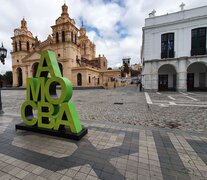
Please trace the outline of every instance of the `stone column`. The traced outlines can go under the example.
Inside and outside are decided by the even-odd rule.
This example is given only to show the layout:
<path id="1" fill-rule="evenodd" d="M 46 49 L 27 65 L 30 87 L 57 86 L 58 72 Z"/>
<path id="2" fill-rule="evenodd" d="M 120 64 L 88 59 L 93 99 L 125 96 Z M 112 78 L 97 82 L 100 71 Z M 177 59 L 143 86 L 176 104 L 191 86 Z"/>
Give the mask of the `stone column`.
<path id="1" fill-rule="evenodd" d="M 72 68 L 71 70 L 70 66 L 67 66 L 69 65 L 64 62 L 63 65 L 63 76 L 67 78 L 72 81 Z"/>
<path id="2" fill-rule="evenodd" d="M 27 51 L 27 49 L 26 42 L 21 42 L 22 50 Z"/>
<path id="3" fill-rule="evenodd" d="M 157 62 L 146 62 L 145 65 L 143 73 L 143 80 L 144 90 L 149 91 L 157 91 L 158 89 L 158 69 L 157 65 L 158 66 Z"/>
<path id="4" fill-rule="evenodd" d="M 151 75 L 151 79 L 152 89 L 150 90 L 154 91 L 158 91 L 158 73 L 155 73 L 155 72 Z"/>
<path id="5" fill-rule="evenodd" d="M 151 65 L 150 64 L 146 62 L 144 66 L 143 65 L 142 78 L 142 83 L 144 87 L 144 88 L 146 91 L 151 90 L 151 73 L 150 75 L 151 71 Z"/>
<path id="6" fill-rule="evenodd" d="M 22 79 L 23 81 L 22 86 L 25 87 L 26 87 L 26 80 L 28 76 L 28 72 L 27 65 L 26 67 L 22 67 Z"/>
<path id="7" fill-rule="evenodd" d="M 67 32 L 68 41 L 71 42 L 72 41 L 71 36 L 71 32 Z"/>
<path id="8" fill-rule="evenodd" d="M 13 74 L 12 77 L 13 75 L 13 87 L 17 87 L 18 85 L 18 79 L 17 81 L 18 77 L 17 71 L 14 67 L 12 70 Z"/>
<path id="9" fill-rule="evenodd" d="M 182 91 L 186 92 L 187 90 L 187 76 L 186 63 L 186 59 L 183 59 L 178 61 L 178 65 L 177 80 L 177 91 Z"/>

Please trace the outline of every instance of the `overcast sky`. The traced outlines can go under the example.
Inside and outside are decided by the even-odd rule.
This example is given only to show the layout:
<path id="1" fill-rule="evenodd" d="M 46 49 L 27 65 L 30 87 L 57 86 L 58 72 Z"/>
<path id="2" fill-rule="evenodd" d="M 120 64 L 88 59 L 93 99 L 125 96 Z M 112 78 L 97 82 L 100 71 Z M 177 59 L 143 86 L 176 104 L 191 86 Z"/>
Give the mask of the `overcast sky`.
<path id="1" fill-rule="evenodd" d="M 142 28 L 144 25 L 144 19 L 147 18 L 149 13 L 154 9 L 156 10 L 156 15 L 161 15 L 178 11 L 181 10 L 179 6 L 182 2 L 182 0 L 65 0 L 65 1 L 69 8 L 69 16 L 75 20 L 77 27 L 81 27 L 81 21 L 83 20 L 85 26 L 87 27 L 88 35 L 92 41 L 96 44 L 96 55 L 103 54 L 108 58 L 108 67 L 116 67 L 121 65 L 123 57 L 131 57 L 131 62 L 132 64 L 140 62 L 140 50 L 142 39 Z M 13 35 L 13 30 L 20 27 L 20 22 L 23 17 L 26 19 L 28 28 L 33 34 L 33 36 L 37 36 L 42 42 L 46 39 L 48 35 L 52 33 L 51 26 L 55 24 L 55 20 L 61 15 L 61 7 L 64 3 L 64 0 L 0 0 L 1 7 L 0 14 L 0 42 L 3 42 L 8 52 L 5 65 L 0 64 L 0 73 L 4 73 L 5 71 L 10 70 L 12 65 L 11 60 L 10 52 L 12 49 L 11 42 L 11 38 Z M 184 3 L 186 4 L 185 9 L 189 9 L 200 6 L 207 5 L 207 0 L 185 0 Z"/>

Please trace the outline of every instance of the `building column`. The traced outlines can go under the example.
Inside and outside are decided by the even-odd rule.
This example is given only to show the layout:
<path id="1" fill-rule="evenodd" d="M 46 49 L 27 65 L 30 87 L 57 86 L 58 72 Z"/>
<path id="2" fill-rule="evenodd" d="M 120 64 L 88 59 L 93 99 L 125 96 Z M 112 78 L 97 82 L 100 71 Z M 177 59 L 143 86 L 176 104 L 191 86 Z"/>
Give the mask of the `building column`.
<path id="1" fill-rule="evenodd" d="M 143 72 L 142 75 L 143 75 L 142 77 L 142 81 L 144 88 L 144 90 L 149 91 L 158 91 L 158 75 L 157 62 L 153 63 L 155 62 L 146 62 L 144 66 Z"/>
<path id="2" fill-rule="evenodd" d="M 67 78 L 71 81 L 72 81 L 72 68 L 69 67 L 71 67 L 69 63 L 67 62 L 63 62 L 65 63 L 62 63 L 63 72 L 63 76 Z"/>
<path id="3" fill-rule="evenodd" d="M 67 33 L 68 39 L 68 41 L 71 42 L 72 41 L 71 36 L 71 32 L 69 32 Z"/>
<path id="4" fill-rule="evenodd" d="M 144 90 L 149 91 L 158 91 L 158 74 L 156 73 L 152 73 L 154 74 L 143 74 L 142 78 L 142 80 L 143 78 L 142 83 L 144 87 Z"/>
<path id="5" fill-rule="evenodd" d="M 12 70 L 13 74 L 12 72 L 13 80 L 13 87 L 17 87 L 18 85 L 18 76 L 17 71 L 14 67 Z"/>
<path id="6" fill-rule="evenodd" d="M 187 90 L 187 72 L 186 71 L 184 72 L 178 72 L 177 77 L 178 79 L 177 84 L 178 82 L 177 91 L 182 91 L 186 92 Z"/>
<path id="7" fill-rule="evenodd" d="M 158 73 L 153 73 L 151 76 L 151 81 L 152 89 L 151 87 L 152 91 L 158 91 Z"/>
<path id="8" fill-rule="evenodd" d="M 180 60 L 178 61 L 179 67 L 178 65 L 177 80 L 177 91 L 182 91 L 186 92 L 187 90 L 187 77 L 186 64 L 186 60 L 184 59 L 185 60 Z"/>
<path id="9" fill-rule="evenodd" d="M 68 42 L 70 41 L 70 35 L 69 31 L 65 31 L 65 41 Z"/>
<path id="10" fill-rule="evenodd" d="M 25 87 L 26 87 L 26 80 L 28 76 L 28 72 L 27 67 L 22 67 L 22 81 L 23 79 L 22 86 Z"/>

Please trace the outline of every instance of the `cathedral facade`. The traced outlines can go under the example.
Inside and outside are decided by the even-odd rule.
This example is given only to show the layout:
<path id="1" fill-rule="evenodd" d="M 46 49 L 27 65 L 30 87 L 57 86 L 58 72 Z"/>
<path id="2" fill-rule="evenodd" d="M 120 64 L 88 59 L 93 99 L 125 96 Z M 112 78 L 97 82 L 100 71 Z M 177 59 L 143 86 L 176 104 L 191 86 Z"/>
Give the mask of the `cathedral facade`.
<path id="1" fill-rule="evenodd" d="M 52 30 L 52 35 L 49 35 L 45 41 L 40 41 L 28 30 L 26 21 L 24 18 L 21 22 L 21 27 L 14 29 L 14 36 L 10 39 L 12 39 L 12 43 L 13 51 L 11 52 L 12 60 L 13 82 L 13 87 L 26 87 L 26 78 L 35 76 L 42 50 L 50 50 L 55 52 L 56 56 L 62 75 L 67 78 L 71 80 L 73 86 L 101 86 L 108 87 L 109 84 L 114 84 L 114 79 L 120 77 L 120 70 L 107 70 L 107 60 L 104 55 L 96 57 L 96 47 L 94 43 L 89 39 L 86 32 L 86 28 L 82 25 L 80 29 L 76 27 L 74 19 L 70 18 L 68 12 L 68 6 L 64 4 L 62 7 L 62 12 L 60 17 L 56 20 L 55 25 L 51 26 Z"/>

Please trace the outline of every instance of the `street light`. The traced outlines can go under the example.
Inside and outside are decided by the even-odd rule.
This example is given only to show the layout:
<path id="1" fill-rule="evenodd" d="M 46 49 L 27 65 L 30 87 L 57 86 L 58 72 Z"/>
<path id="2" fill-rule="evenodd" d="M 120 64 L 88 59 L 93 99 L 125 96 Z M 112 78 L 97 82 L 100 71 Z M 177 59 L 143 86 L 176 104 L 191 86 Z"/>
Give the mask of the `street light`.
<path id="1" fill-rule="evenodd" d="M 0 48 L 0 60 L 3 65 L 5 64 L 5 59 L 7 55 L 7 51 L 4 47 L 2 42 L 2 46 Z M 1 93 L 1 86 L 0 89 L 0 114 L 3 114 L 4 113 L 2 109 Z"/>
<path id="2" fill-rule="evenodd" d="M 5 65 L 5 59 L 7 55 L 7 51 L 4 47 L 2 42 L 2 46 L 0 48 L 0 59 L 3 65 L 4 63 Z"/>

